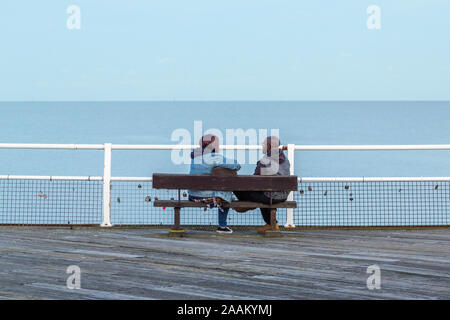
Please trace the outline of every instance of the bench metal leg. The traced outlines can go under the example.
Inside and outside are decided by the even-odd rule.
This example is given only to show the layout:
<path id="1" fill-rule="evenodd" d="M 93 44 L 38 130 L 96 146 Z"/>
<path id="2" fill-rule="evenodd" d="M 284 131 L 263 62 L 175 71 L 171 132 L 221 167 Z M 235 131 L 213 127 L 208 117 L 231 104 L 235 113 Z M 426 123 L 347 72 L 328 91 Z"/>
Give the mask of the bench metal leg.
<path id="1" fill-rule="evenodd" d="M 280 231 L 278 230 L 276 230 L 276 215 L 277 209 L 271 209 L 270 213 L 271 229 L 266 231 L 265 234 L 266 237 L 280 237 L 281 235 Z"/>
<path id="2" fill-rule="evenodd" d="M 184 235 L 184 231 L 181 227 L 180 222 L 180 212 L 181 208 L 177 207 L 175 207 L 174 210 L 174 225 L 170 231 L 169 234 L 170 237 L 183 237 Z"/>

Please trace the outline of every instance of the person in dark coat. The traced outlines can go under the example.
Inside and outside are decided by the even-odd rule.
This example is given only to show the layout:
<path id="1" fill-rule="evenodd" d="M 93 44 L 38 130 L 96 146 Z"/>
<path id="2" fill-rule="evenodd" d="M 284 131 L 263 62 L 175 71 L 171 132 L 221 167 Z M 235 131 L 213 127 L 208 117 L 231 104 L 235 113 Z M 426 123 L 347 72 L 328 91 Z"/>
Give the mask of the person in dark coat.
<path id="1" fill-rule="evenodd" d="M 258 161 L 253 175 L 290 175 L 290 162 L 286 157 L 282 149 L 280 149 L 280 141 L 278 137 L 270 136 L 263 141 L 263 151 L 264 155 L 262 159 Z M 234 193 L 240 201 L 249 201 L 270 204 L 270 192 L 258 191 L 235 191 Z M 266 208 L 260 208 L 262 216 L 266 225 L 259 229 L 258 228 L 258 233 L 263 233 L 271 228 L 270 223 L 270 209 Z M 272 192 L 272 203 L 274 204 L 286 201 L 290 192 L 288 191 L 278 191 L 276 192 Z M 235 209 L 239 212 L 243 212 L 254 209 L 252 208 L 246 208 L 242 209 Z M 278 223 L 276 223 L 276 229 L 279 229 Z"/>

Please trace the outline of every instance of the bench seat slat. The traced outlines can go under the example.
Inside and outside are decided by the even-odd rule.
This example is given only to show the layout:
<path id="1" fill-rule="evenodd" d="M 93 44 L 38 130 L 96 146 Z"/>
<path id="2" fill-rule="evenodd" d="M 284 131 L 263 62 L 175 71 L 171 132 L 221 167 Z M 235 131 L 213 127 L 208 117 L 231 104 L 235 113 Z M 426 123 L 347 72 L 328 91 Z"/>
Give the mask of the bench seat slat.
<path id="1" fill-rule="evenodd" d="M 262 204 L 262 203 L 243 201 L 234 201 L 229 204 L 224 204 L 224 207 L 239 208 L 297 208 L 297 203 L 294 201 L 287 201 L 271 205 Z M 206 207 L 205 203 L 201 203 L 185 200 L 177 201 L 179 200 L 154 200 L 154 207 L 181 207 L 179 208 L 188 207 Z"/>
<path id="2" fill-rule="evenodd" d="M 153 174 L 152 187 L 156 189 L 208 190 L 227 191 L 286 191 L 296 191 L 298 188 L 297 176 L 265 176 L 251 175 L 223 176 L 201 175 L 177 174 Z"/>

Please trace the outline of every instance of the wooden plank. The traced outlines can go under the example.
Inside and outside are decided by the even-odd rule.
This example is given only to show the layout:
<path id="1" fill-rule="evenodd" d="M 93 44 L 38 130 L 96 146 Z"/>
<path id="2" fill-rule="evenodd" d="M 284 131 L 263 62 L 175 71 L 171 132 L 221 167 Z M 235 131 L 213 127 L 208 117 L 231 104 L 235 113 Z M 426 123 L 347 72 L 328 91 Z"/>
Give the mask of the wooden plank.
<path id="1" fill-rule="evenodd" d="M 305 230 L 298 232 L 286 232 L 283 238 L 270 240 L 257 236 L 254 231 L 236 230 L 234 234 L 225 236 L 216 235 L 215 231 L 189 231 L 189 237 L 174 240 L 167 237 L 167 229 L 136 228 L 116 229 L 83 228 L 0 227 L 0 299 L 227 299 L 271 300 L 276 299 L 450 299 L 450 249 L 450 229 L 380 230 Z M 70 290 L 65 286 L 68 275 L 65 271 L 69 265 L 79 265 L 81 269 L 81 290 Z M 381 269 L 381 290 L 367 290 L 366 283 L 368 276 L 367 267 L 376 263 Z"/>
<path id="2" fill-rule="evenodd" d="M 231 191 L 294 191 L 298 189 L 298 180 L 297 176 L 265 176 L 249 175 L 227 176 L 197 175 L 179 174 L 153 174 L 152 187 L 158 189 L 181 189 L 204 190 Z"/>
<path id="3" fill-rule="evenodd" d="M 287 201 L 271 205 L 256 202 L 242 201 L 234 201 L 230 203 L 224 203 L 222 207 L 239 208 L 296 208 L 298 204 L 294 201 Z M 154 207 L 181 207 L 179 208 L 187 207 L 192 207 L 203 208 L 207 206 L 203 203 L 196 202 L 185 200 L 177 201 L 179 200 L 154 200 Z"/>
<path id="4" fill-rule="evenodd" d="M 212 175 L 215 176 L 223 176 L 221 177 L 230 176 L 237 176 L 237 172 L 238 171 L 229 169 L 222 167 L 216 167 L 212 169 Z"/>

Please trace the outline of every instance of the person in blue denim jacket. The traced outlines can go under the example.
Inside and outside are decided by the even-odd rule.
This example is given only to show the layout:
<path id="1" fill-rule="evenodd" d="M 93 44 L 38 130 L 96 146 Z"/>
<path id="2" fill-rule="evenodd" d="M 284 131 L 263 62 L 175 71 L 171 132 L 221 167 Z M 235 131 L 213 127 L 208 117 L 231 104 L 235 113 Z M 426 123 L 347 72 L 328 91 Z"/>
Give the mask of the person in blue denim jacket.
<path id="1" fill-rule="evenodd" d="M 238 171 L 241 167 L 237 161 L 232 159 L 228 159 L 219 153 L 219 140 L 217 136 L 208 134 L 202 137 L 199 143 L 201 147 L 192 151 L 191 158 L 190 174 L 198 174 L 211 175 L 214 167 L 221 167 Z M 211 190 L 188 190 L 189 200 L 193 201 L 206 203 L 211 207 L 218 207 L 218 217 L 219 225 L 217 229 L 217 233 L 233 233 L 232 229 L 227 226 L 227 219 L 229 208 L 223 208 L 221 205 L 223 201 L 228 202 L 232 202 L 232 192 L 217 191 Z"/>

